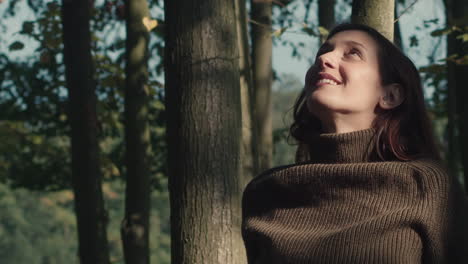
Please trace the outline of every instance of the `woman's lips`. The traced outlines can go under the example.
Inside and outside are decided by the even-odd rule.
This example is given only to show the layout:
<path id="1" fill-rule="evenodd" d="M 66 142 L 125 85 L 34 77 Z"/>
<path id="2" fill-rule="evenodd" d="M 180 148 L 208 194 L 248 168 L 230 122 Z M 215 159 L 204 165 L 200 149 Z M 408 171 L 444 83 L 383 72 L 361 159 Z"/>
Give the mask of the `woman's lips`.
<path id="1" fill-rule="evenodd" d="M 335 82 L 335 81 L 327 79 L 320 79 L 317 83 L 316 81 L 316 86 L 329 85 L 333 85 L 335 86 L 339 84 Z"/>
<path id="2" fill-rule="evenodd" d="M 332 75 L 332 74 L 324 72 L 319 72 L 318 75 L 318 81 L 315 83 L 317 84 L 321 82 L 321 81 L 324 82 L 329 83 L 334 85 L 338 85 L 342 83 L 339 79 Z"/>

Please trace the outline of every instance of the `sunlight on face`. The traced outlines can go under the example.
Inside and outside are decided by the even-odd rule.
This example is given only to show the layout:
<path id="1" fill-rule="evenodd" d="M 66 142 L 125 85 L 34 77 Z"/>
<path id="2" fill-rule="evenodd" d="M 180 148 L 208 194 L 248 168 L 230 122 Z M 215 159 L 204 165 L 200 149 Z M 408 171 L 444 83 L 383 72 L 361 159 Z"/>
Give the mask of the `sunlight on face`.
<path id="1" fill-rule="evenodd" d="M 370 35 L 362 31 L 356 30 L 349 30 L 338 33 L 324 43 L 318 52 L 316 62 L 311 68 L 308 73 L 309 83 L 307 89 L 311 93 L 307 103 L 308 109 L 319 118 L 335 113 L 348 114 L 359 114 L 372 116 L 377 105 L 383 90 L 378 64 L 378 48 L 377 44 Z"/>

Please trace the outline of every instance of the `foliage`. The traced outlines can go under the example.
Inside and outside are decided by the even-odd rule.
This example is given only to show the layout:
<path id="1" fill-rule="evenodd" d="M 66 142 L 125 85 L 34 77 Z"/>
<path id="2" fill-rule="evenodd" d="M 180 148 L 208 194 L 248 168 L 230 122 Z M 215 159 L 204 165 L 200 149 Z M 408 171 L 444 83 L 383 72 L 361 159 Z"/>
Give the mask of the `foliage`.
<path id="1" fill-rule="evenodd" d="M 442 148 L 442 156 L 446 159 L 448 164 L 452 164 L 451 173 L 462 175 L 463 173 L 462 167 L 458 158 L 460 154 L 460 149 L 450 149 L 449 139 L 455 141 L 456 146 L 460 136 L 457 130 L 457 125 L 452 123 L 452 133 L 449 129 L 449 104 L 448 99 L 449 89 L 447 80 L 448 76 L 448 64 L 453 63 L 456 65 L 468 65 L 468 54 L 447 54 L 444 58 L 436 60 L 435 55 L 439 44 L 449 36 L 464 42 L 468 42 L 468 26 L 461 24 L 457 24 L 453 21 L 456 24 L 448 24 L 441 28 L 440 27 L 432 31 L 430 35 L 438 40 L 437 44 L 434 49 L 433 53 L 429 56 L 429 64 L 419 69 L 425 82 L 428 86 L 433 88 L 432 94 L 427 102 L 432 118 L 436 134 Z M 424 25 L 427 28 L 429 24 L 439 25 L 437 19 L 426 21 Z M 455 123 L 461 121 L 453 120 Z M 454 89 L 455 87 L 449 88 Z"/>
<path id="2" fill-rule="evenodd" d="M 61 36 L 60 7 L 58 0 L 30 2 L 28 7 L 36 12 L 36 20 L 22 20 L 22 28 L 18 35 L 37 45 L 33 55 L 23 61 L 10 59 L 12 54 L 0 54 L 0 104 L 0 109 L 4 109 L 0 115 L 0 120 L 8 120 L 0 125 L 0 135 L 15 135 L 15 145 L 7 141 L 0 142 L 0 149 L 6 149 L 0 156 L 0 179 L 7 180 L 15 186 L 21 186 L 37 190 L 57 190 L 70 187 L 70 158 L 69 160 L 70 145 L 67 138 L 69 132 L 68 119 L 67 91 L 65 86 Z M 123 113 L 124 58 L 125 36 L 116 32 L 124 33 L 121 13 L 123 3 L 118 1 L 107 1 L 96 6 L 93 12 L 95 18 L 91 24 L 93 35 L 92 45 L 95 70 L 98 116 L 100 128 L 100 142 L 104 175 L 107 180 L 125 176 L 123 165 L 123 130 L 124 126 Z M 155 150 L 152 163 L 153 183 L 156 188 L 164 177 L 165 159 L 163 86 L 157 79 L 162 73 L 161 57 L 163 47 L 161 31 L 154 31 L 155 35 L 150 44 L 154 59 L 149 64 L 157 64 L 150 73 L 150 94 L 152 98 L 150 106 L 150 118 L 153 148 Z M 18 11 L 17 1 L 12 1 L 3 17 L 15 16 Z M 19 51 L 25 44 L 14 39 L 9 49 Z M 158 10 L 157 2 L 153 1 L 152 6 Z"/>
<path id="3" fill-rule="evenodd" d="M 279 79 L 275 83 L 273 87 L 272 99 L 273 109 L 272 113 L 273 133 L 273 140 L 274 144 L 273 155 L 273 165 L 276 166 L 294 163 L 296 147 L 294 140 L 289 137 L 289 127 L 293 121 L 292 114 L 292 108 L 297 97 L 303 86 L 300 80 L 296 77 L 292 75 L 281 75 Z"/>
<path id="4" fill-rule="evenodd" d="M 28 263 L 32 264 L 59 263 L 78 263 L 76 256 L 77 249 L 76 242 L 76 231 L 75 218 L 72 209 L 71 199 L 72 195 L 70 191 L 66 191 L 44 195 L 36 192 L 32 192 L 24 189 L 19 189 L 13 190 L 4 184 L 0 184 L 0 208 L 2 212 L 0 219 L 0 257 L 3 263 Z"/>
<path id="5" fill-rule="evenodd" d="M 163 180 L 161 183 L 162 190 L 154 190 L 151 195 L 151 199 L 152 203 L 150 215 L 150 253 L 151 263 L 170 264 L 170 244 L 169 195 L 167 191 L 167 181 Z M 108 236 L 111 259 L 111 263 L 124 263 L 121 238 L 120 233 L 120 225 L 124 215 L 124 199 L 125 187 L 122 181 L 115 181 L 113 182 L 104 184 L 103 188 L 109 217 Z"/>
<path id="6" fill-rule="evenodd" d="M 314 11 L 308 1 L 290 1 L 282 4 L 277 3 L 273 7 L 272 35 L 274 36 L 273 43 L 276 46 L 288 47 L 291 51 L 291 56 L 296 59 L 301 60 L 307 58 L 308 52 L 305 52 L 309 42 L 308 38 L 312 37 L 313 40 L 317 41 L 319 36 L 325 29 L 319 27 L 314 23 L 309 14 Z M 304 10 L 305 14 L 301 17 L 297 17 L 298 10 Z"/>
<path id="7" fill-rule="evenodd" d="M 60 11 L 60 0 L 44 0 L 23 2 L 11 0 L 1 17 L 0 26 L 5 29 L 5 23 L 19 23 L 21 29 L 9 39 L 4 38 L 9 34 L 0 34 L 0 43 L 8 43 L 7 50 L 0 49 L 0 137 L 0 195 L 13 196 L 14 204 L 9 204 L 2 214 L 0 221 L 0 232 L 2 252 L 2 263 L 76 263 L 77 241 L 73 211 L 73 200 L 68 200 L 65 205 L 56 201 L 56 196 L 61 193 L 71 194 L 70 148 L 68 114 L 67 90 L 65 86 Z M 125 178 L 124 159 L 124 135 L 123 102 L 125 33 L 122 13 L 124 1 L 96 1 L 91 28 L 93 35 L 92 47 L 95 72 L 102 170 L 105 182 L 103 186 L 110 221 L 108 231 L 110 251 L 113 263 L 123 263 L 120 235 L 120 222 L 123 217 L 124 189 L 122 182 Z M 165 153 L 164 101 L 163 86 L 159 81 L 162 73 L 162 54 L 163 50 L 162 27 L 158 26 L 153 32 L 150 41 L 150 68 L 149 81 L 151 101 L 149 109 L 151 138 L 153 151 L 151 166 L 154 205 L 151 214 L 151 259 L 157 263 L 170 263 L 169 213 Z M 163 22 L 161 15 L 162 1 L 151 1 L 152 12 L 160 15 L 155 18 Z M 48 207 L 36 203 L 43 200 L 53 204 Z M 58 214 L 69 216 L 68 222 L 62 221 Z M 21 16 L 26 12 L 31 12 L 32 16 Z M 61 229 L 71 230 L 64 234 Z"/>
<path id="8" fill-rule="evenodd" d="M 22 188 L 12 189 L 4 184 L 0 184 L 0 208 L 2 212 L 0 219 L 0 257 L 3 263 L 31 264 L 78 263 L 77 253 L 77 245 L 76 222 L 73 209 L 73 195 L 71 191 L 67 190 L 55 192 L 44 192 L 32 191 Z M 151 231 L 150 236 L 151 242 L 151 259 L 153 263 L 170 264 L 169 198 L 167 191 L 161 191 L 155 190 L 152 194 L 153 205 L 151 212 Z M 120 222 L 123 217 L 124 187 L 121 181 L 116 181 L 104 184 L 103 189 L 109 215 L 109 244 L 112 263 L 123 263 L 123 257 L 121 249 L 120 231 Z M 167 188 L 167 182 L 163 182 L 163 187 Z"/>

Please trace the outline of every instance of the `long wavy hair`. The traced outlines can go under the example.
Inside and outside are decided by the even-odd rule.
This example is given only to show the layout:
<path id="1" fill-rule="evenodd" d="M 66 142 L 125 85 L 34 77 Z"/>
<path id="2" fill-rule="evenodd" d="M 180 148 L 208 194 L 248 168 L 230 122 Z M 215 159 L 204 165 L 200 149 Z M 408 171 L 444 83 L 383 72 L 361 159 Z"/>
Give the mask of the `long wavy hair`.
<path id="1" fill-rule="evenodd" d="M 377 139 L 375 149 L 380 160 L 397 160 L 406 161 L 424 157 L 439 160 L 441 159 L 433 133 L 431 122 L 425 106 L 422 84 L 418 71 L 412 61 L 406 56 L 390 41 L 374 29 L 366 25 L 346 23 L 338 25 L 329 33 L 327 40 L 340 32 L 350 30 L 360 30 L 371 36 L 378 45 L 378 61 L 382 85 L 397 83 L 402 85 L 404 100 L 399 106 L 389 110 L 385 110 L 377 107 L 376 111 L 377 115 L 371 126 L 376 129 Z M 321 121 L 308 110 L 306 102 L 310 94 L 305 91 L 312 85 L 310 71 L 306 75 L 304 88 L 295 102 L 293 110 L 293 122 L 290 128 L 290 135 L 298 141 L 300 146 L 314 147 L 308 145 L 311 134 L 318 134 L 322 132 Z"/>

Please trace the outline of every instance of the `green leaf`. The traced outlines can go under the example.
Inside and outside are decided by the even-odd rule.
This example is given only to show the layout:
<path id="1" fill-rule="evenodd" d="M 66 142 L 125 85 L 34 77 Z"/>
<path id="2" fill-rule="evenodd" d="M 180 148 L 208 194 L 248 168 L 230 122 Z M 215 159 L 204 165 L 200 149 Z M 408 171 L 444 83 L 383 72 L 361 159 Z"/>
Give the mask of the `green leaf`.
<path id="1" fill-rule="evenodd" d="M 306 33 L 311 36 L 315 36 L 315 38 L 318 34 L 310 27 L 306 24 L 304 22 L 303 26 L 302 31 Z"/>
<path id="2" fill-rule="evenodd" d="M 278 29 L 273 32 L 272 35 L 275 37 L 280 37 L 287 29 L 287 27 L 283 27 L 283 28 Z"/>
<path id="3" fill-rule="evenodd" d="M 318 27 L 319 33 L 321 36 L 326 36 L 324 37 L 328 36 L 329 32 L 327 29 L 321 26 Z"/>
<path id="4" fill-rule="evenodd" d="M 410 38 L 410 47 L 415 47 L 419 45 L 419 43 L 418 38 L 414 35 L 413 34 Z"/>
<path id="5" fill-rule="evenodd" d="M 25 21 L 22 26 L 22 30 L 19 32 L 22 34 L 31 35 L 34 30 L 34 22 L 32 21 Z"/>
<path id="6" fill-rule="evenodd" d="M 426 24 L 433 24 L 437 25 L 437 24 L 439 20 L 438 18 L 434 18 L 436 19 L 424 20 L 423 23 Z"/>
<path id="7" fill-rule="evenodd" d="M 16 41 L 9 46 L 9 51 L 13 51 L 20 50 L 24 48 L 24 44 L 23 43 L 19 41 Z"/>
<path id="8" fill-rule="evenodd" d="M 455 62 L 457 58 L 459 55 L 457 54 L 453 54 L 449 56 L 446 58 L 441 60 L 447 61 L 450 61 Z"/>
<path id="9" fill-rule="evenodd" d="M 163 110 L 165 109 L 165 105 L 160 101 L 155 101 L 157 100 L 153 101 L 152 106 L 153 107 L 158 110 Z"/>
<path id="10" fill-rule="evenodd" d="M 457 39 L 460 39 L 464 42 L 468 42 L 468 33 L 464 33 L 464 34 L 459 35 L 455 38 Z"/>
<path id="11" fill-rule="evenodd" d="M 432 33 L 431 31 L 431 36 L 436 37 L 436 36 L 440 36 L 450 34 L 453 32 L 458 31 L 462 31 L 462 29 L 456 26 L 452 26 L 441 29 L 435 30 Z"/>
<path id="12" fill-rule="evenodd" d="M 455 63 L 459 65 L 468 65 L 468 55 L 464 55 L 464 56 L 459 58 L 455 60 Z"/>
<path id="13" fill-rule="evenodd" d="M 436 36 L 440 36 L 449 34 L 454 30 L 451 28 L 445 28 L 441 29 L 438 29 L 431 32 L 431 36 L 436 37 Z"/>
<path id="14" fill-rule="evenodd" d="M 112 44 L 107 48 L 111 51 L 115 51 L 125 48 L 126 43 L 125 40 L 126 39 L 118 39 L 116 40 L 115 40 L 113 44 Z"/>
<path id="15" fill-rule="evenodd" d="M 424 67 L 422 67 L 419 69 L 421 73 L 422 72 L 436 74 L 444 73 L 446 69 L 446 68 L 445 64 L 434 64 Z"/>

